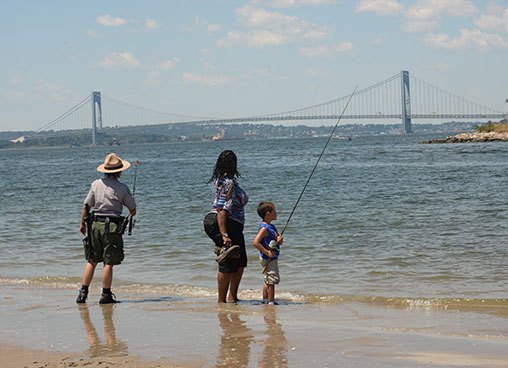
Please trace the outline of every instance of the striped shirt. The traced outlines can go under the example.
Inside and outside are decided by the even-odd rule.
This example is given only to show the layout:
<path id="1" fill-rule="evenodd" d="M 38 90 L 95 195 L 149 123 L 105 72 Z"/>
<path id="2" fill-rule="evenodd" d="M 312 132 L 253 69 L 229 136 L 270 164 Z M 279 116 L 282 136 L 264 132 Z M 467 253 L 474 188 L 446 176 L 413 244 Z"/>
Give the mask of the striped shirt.
<path id="1" fill-rule="evenodd" d="M 238 222 L 244 225 L 245 217 L 244 207 L 248 201 L 248 197 L 244 190 L 240 188 L 238 184 L 232 179 L 226 177 L 222 179 L 216 179 L 213 185 L 212 195 L 213 201 L 211 212 L 216 212 L 221 209 L 227 210 L 229 218 Z M 227 195 L 232 185 L 233 187 L 229 196 Z"/>

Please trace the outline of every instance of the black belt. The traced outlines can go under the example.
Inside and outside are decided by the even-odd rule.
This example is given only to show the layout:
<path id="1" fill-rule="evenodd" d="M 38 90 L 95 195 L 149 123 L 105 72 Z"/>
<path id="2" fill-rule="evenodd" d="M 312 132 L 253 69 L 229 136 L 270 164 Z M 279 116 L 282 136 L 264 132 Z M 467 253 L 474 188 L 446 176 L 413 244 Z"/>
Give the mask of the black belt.
<path id="1" fill-rule="evenodd" d="M 119 217 L 107 216 L 100 216 L 96 215 L 95 217 L 94 215 L 94 221 L 99 222 L 108 222 L 108 218 L 110 223 L 111 222 L 112 222 L 116 224 L 120 224 L 121 220 Z"/>

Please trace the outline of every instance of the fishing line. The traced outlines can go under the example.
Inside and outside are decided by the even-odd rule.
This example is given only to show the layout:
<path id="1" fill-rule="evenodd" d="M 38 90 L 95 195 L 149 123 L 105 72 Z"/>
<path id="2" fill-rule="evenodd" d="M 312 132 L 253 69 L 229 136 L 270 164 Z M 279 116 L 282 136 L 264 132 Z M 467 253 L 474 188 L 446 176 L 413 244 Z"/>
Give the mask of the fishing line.
<path id="1" fill-rule="evenodd" d="M 332 137 L 350 102 L 358 87 L 357 85 L 354 90 L 350 96 L 342 112 L 333 129 L 326 142 L 306 182 L 293 208 L 283 229 L 280 234 L 282 236 L 286 229 L 299 203 L 300 199 L 301 199 L 310 180 L 313 175 L 315 170 L 327 147 Z M 271 258 L 269 258 L 262 269 L 261 273 L 264 274 L 268 268 L 268 267 L 271 262 Z M 272 240 L 269 244 L 269 249 L 273 250 L 277 247 L 277 240 Z"/>
<path id="2" fill-rule="evenodd" d="M 315 171 L 319 162 L 321 159 L 332 137 L 348 106 L 358 87 L 357 85 L 354 90 L 350 96 L 342 112 L 333 129 L 326 142 L 307 180 L 294 206 L 282 231 L 281 232 L 281 236 L 284 233 L 299 203 L 299 202 L 303 195 L 309 182 Z"/>

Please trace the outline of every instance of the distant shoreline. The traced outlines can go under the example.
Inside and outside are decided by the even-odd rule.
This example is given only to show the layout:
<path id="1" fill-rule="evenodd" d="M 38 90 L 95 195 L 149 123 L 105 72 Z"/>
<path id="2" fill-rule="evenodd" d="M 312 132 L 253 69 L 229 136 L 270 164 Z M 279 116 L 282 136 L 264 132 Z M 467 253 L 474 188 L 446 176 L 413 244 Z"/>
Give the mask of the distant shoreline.
<path id="1" fill-rule="evenodd" d="M 440 139 L 432 140 L 421 142 L 423 144 L 456 143 L 467 143 L 490 142 L 508 142 L 508 123 L 500 122 L 502 123 L 490 123 L 483 126 L 478 127 L 476 132 L 468 133 L 463 133 L 453 136 L 448 136 L 444 139 Z"/>
<path id="2" fill-rule="evenodd" d="M 508 142 L 508 133 L 504 132 L 476 132 L 472 133 L 465 133 L 459 134 L 455 136 L 448 136 L 444 139 L 439 139 L 421 142 L 421 143 L 426 144 L 452 143 L 467 143 L 490 142 Z"/>
<path id="3" fill-rule="evenodd" d="M 145 126 L 120 128 L 116 130 L 106 129 L 101 133 L 98 142 L 102 142 L 106 145 L 121 144 L 119 145 L 132 144 L 177 142 L 188 141 L 210 141 L 214 139 L 221 138 L 220 140 L 243 140 L 277 138 L 306 138 L 324 136 L 329 137 L 332 127 L 328 125 L 312 126 L 299 125 L 295 126 L 289 126 L 266 124 L 236 124 L 202 125 L 190 124 L 188 125 L 175 125 L 163 127 L 153 127 Z M 9 132 L 0 132 L 0 149 L 16 148 L 53 147 L 88 146 L 92 145 L 92 133 L 83 131 L 68 132 L 71 134 L 54 136 L 52 131 L 37 133 L 27 131 Z M 400 134 L 402 129 L 401 124 L 341 124 L 336 131 L 335 134 L 344 138 L 369 135 L 385 135 Z M 439 133 L 446 134 L 473 131 L 482 122 L 447 122 L 449 123 L 434 124 L 420 123 L 414 126 L 415 133 Z"/>

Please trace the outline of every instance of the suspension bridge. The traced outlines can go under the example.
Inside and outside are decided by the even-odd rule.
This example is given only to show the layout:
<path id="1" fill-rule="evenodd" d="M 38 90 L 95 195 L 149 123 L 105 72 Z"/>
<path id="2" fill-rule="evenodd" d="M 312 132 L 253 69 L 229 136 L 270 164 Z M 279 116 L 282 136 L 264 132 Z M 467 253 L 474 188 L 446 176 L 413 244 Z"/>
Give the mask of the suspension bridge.
<path id="1" fill-rule="evenodd" d="M 232 117 L 205 117 L 191 116 L 158 111 L 124 102 L 97 92 L 93 93 L 64 113 L 35 131 L 31 137 L 79 134 L 92 134 L 92 144 L 101 144 L 101 132 L 122 128 L 145 126 L 160 126 L 185 123 L 194 124 L 213 124 L 315 120 L 337 120 L 349 99 L 348 95 L 318 104 L 289 111 L 254 116 Z M 456 95 L 411 75 L 405 70 L 389 78 L 356 92 L 342 119 L 401 119 L 401 131 L 408 133 L 412 132 L 412 119 L 475 119 L 480 122 L 489 119 L 500 120 L 508 116 L 504 113 Z"/>

